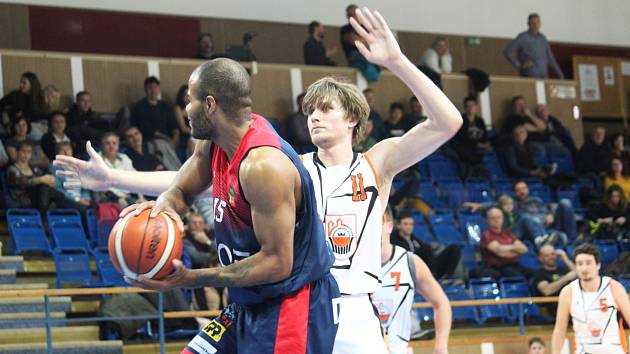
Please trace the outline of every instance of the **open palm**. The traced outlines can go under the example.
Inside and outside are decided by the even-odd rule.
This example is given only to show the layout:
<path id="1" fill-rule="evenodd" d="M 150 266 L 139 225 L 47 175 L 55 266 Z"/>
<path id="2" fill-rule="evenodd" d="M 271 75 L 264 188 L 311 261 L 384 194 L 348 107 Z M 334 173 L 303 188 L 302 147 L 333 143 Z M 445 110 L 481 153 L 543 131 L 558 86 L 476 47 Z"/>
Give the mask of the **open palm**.
<path id="1" fill-rule="evenodd" d="M 350 18 L 351 25 L 363 41 L 356 41 L 355 44 L 360 53 L 368 60 L 375 64 L 387 67 L 402 57 L 402 53 L 398 44 L 392 32 L 383 17 L 376 11 L 372 11 L 367 8 L 356 10 L 356 14 L 357 20 Z"/>
<path id="2" fill-rule="evenodd" d="M 103 191 L 110 188 L 109 179 L 109 169 L 102 158 L 92 147 L 89 141 L 86 144 L 86 149 L 90 157 L 90 161 L 85 161 L 69 156 L 57 155 L 55 161 L 53 162 L 54 166 L 58 168 L 57 175 L 70 178 L 72 180 L 64 182 L 64 188 L 69 189 L 75 189 L 82 188 L 97 191 Z"/>

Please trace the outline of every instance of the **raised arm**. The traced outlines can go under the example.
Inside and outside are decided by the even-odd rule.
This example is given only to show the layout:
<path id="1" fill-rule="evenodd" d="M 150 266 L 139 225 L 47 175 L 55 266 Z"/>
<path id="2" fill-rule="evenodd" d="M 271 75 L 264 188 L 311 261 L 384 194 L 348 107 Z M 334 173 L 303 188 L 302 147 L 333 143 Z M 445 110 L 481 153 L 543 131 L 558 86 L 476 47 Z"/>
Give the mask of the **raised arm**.
<path id="1" fill-rule="evenodd" d="M 558 301 L 558 306 L 556 320 L 552 336 L 552 354 L 560 354 L 565 341 L 567 328 L 570 314 L 570 305 L 572 300 L 571 287 L 565 287 L 560 293 Z"/>
<path id="2" fill-rule="evenodd" d="M 64 183 L 64 188 L 69 189 L 79 189 L 81 188 L 96 191 L 105 191 L 111 188 L 115 188 L 134 193 L 138 193 L 146 195 L 157 196 L 167 190 L 170 185 L 175 179 L 178 171 L 154 171 L 148 172 L 116 170 L 108 167 L 105 163 L 102 158 L 92 147 L 89 141 L 86 144 L 86 149 L 90 157 L 90 161 L 85 161 L 72 157 L 61 155 L 57 155 L 53 165 L 58 168 L 57 175 L 71 177 L 77 181 L 69 181 Z M 203 192 L 201 196 L 211 196 L 211 187 Z"/>
<path id="3" fill-rule="evenodd" d="M 413 255 L 416 276 L 415 283 L 415 288 L 433 307 L 435 322 L 435 330 L 436 334 L 435 341 L 434 354 L 438 353 L 443 354 L 448 352 L 448 342 L 452 320 L 452 311 L 447 297 L 439 284 L 435 279 L 427 266 L 417 255 Z"/>
<path id="4" fill-rule="evenodd" d="M 557 281 L 549 282 L 544 280 L 536 284 L 537 290 L 545 296 L 550 296 L 556 293 L 566 285 L 576 278 L 577 276 L 575 271 L 571 271 L 561 277 Z"/>
<path id="5" fill-rule="evenodd" d="M 381 142 L 367 152 L 375 166 L 376 170 L 387 180 L 408 167 L 416 163 L 434 151 L 453 136 L 458 130 L 462 124 L 462 117 L 456 108 L 441 90 L 414 65 L 409 60 L 402 52 L 393 34 L 382 16 L 377 12 L 372 12 L 366 8 L 355 12 L 361 24 L 352 19 L 350 21 L 354 29 L 367 45 L 360 41 L 355 42 L 358 49 L 370 62 L 386 67 L 408 86 L 424 108 L 429 119 L 416 126 L 401 137 L 388 139 Z"/>

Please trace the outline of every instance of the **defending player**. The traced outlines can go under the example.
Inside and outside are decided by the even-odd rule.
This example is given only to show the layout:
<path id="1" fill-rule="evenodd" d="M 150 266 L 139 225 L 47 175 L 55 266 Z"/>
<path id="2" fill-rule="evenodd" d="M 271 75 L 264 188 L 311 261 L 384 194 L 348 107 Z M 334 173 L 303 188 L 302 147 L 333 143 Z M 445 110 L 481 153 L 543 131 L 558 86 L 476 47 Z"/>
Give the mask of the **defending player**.
<path id="1" fill-rule="evenodd" d="M 600 251 L 594 245 L 584 244 L 577 247 L 574 251 L 574 258 L 578 278 L 564 287 L 560 293 L 556 321 L 552 337 L 552 354 L 559 354 L 564 344 L 569 317 L 571 317 L 575 334 L 575 354 L 626 354 L 628 350 L 621 320 L 617 320 L 619 312 L 628 324 L 630 322 L 630 301 L 624 287 L 616 281 L 606 276 L 599 276 L 600 265 Z"/>

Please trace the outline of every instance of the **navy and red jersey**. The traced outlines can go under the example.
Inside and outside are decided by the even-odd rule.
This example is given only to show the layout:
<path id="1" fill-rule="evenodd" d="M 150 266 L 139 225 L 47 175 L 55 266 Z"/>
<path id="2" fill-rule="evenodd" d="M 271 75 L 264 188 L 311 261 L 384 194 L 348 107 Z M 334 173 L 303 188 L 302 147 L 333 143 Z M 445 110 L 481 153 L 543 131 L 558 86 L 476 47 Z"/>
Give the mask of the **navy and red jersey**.
<path id="1" fill-rule="evenodd" d="M 250 150 L 264 146 L 276 148 L 283 152 L 293 163 L 300 174 L 302 194 L 302 205 L 296 212 L 296 221 L 294 232 L 293 268 L 290 275 L 287 279 L 271 284 L 265 284 L 243 288 L 229 288 L 230 299 L 240 305 L 258 304 L 270 299 L 294 292 L 328 274 L 335 258 L 327 244 L 322 222 L 318 218 L 316 201 L 312 181 L 307 171 L 302 164 L 299 157 L 289 144 L 279 137 L 268 121 L 259 115 L 252 114 L 253 121 L 240 143 L 231 161 L 223 150 L 216 145 L 212 146 L 211 153 L 213 181 L 214 212 L 215 216 L 214 227 L 220 264 L 226 266 L 255 254 L 261 249 L 253 228 L 250 205 L 244 196 L 239 180 L 239 170 L 242 160 L 246 158 Z M 284 183 L 284 181 L 267 181 L 271 183 Z"/>

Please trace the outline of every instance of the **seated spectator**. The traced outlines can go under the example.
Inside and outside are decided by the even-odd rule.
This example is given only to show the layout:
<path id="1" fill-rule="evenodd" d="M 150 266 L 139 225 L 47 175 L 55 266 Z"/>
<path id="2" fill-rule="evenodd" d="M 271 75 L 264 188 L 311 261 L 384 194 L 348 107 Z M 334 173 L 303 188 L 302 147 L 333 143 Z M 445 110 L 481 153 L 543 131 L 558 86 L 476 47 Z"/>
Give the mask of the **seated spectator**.
<path id="1" fill-rule="evenodd" d="M 163 163 L 168 170 L 177 170 L 181 167 L 181 163 L 178 158 L 174 148 L 178 145 L 180 137 L 174 110 L 168 103 L 160 99 L 161 93 L 160 82 L 156 77 L 152 76 L 145 79 L 144 85 L 146 97 L 136 103 L 131 113 L 131 125 L 136 126 L 142 133 L 147 142 L 152 141 L 156 144 L 156 149 L 162 153 L 163 159 Z"/>
<path id="2" fill-rule="evenodd" d="M 135 170 L 132 162 L 126 154 L 119 152 L 119 139 L 118 135 L 112 132 L 109 132 L 104 134 L 101 140 L 101 155 L 106 165 L 112 169 L 125 170 Z M 123 208 L 131 204 L 143 201 L 144 199 L 141 195 L 138 197 L 121 189 L 112 188 L 103 194 L 101 192 L 100 197 L 101 201 L 117 202 L 119 206 Z"/>
<path id="3" fill-rule="evenodd" d="M 212 35 L 209 33 L 200 33 L 197 37 L 197 53 L 195 58 L 200 59 L 208 60 L 216 58 L 222 55 L 214 54 L 214 44 Z"/>
<path id="4" fill-rule="evenodd" d="M 564 250 L 560 249 L 555 249 L 550 245 L 545 245 L 538 250 L 538 259 L 542 267 L 535 271 L 532 278 L 531 283 L 535 291 L 535 296 L 558 296 L 562 288 L 573 280 L 577 278 L 574 264 L 569 258 Z M 557 303 L 550 303 L 542 304 L 548 311 L 551 316 L 556 314 Z M 557 259 L 559 256 L 565 266 L 561 269 L 557 264 Z"/>
<path id="5" fill-rule="evenodd" d="M 404 115 L 404 107 L 401 103 L 395 102 L 390 105 L 389 116 L 388 120 L 385 123 L 385 127 L 388 133 L 389 137 L 400 137 L 415 126 L 417 122 L 407 118 L 411 116 Z"/>
<path id="6" fill-rule="evenodd" d="M 61 98 L 61 91 L 54 85 L 47 85 L 43 90 L 44 102 L 44 106 L 43 113 L 46 115 L 56 111 L 64 111 L 67 109 L 64 107 L 62 107 Z"/>
<path id="7" fill-rule="evenodd" d="M 446 38 L 442 37 L 437 37 L 434 41 L 432 47 L 427 49 L 423 55 L 420 64 L 428 67 L 440 74 L 447 74 L 452 72 L 452 59 Z"/>
<path id="8" fill-rule="evenodd" d="M 308 120 L 307 116 L 303 111 L 302 103 L 305 93 L 302 93 L 296 97 L 298 109 L 297 112 L 291 113 L 285 119 L 287 134 L 287 139 L 295 148 L 298 152 L 303 153 L 316 150 L 311 141 L 307 120 Z"/>
<path id="9" fill-rule="evenodd" d="M 464 99 L 465 112 L 461 114 L 463 118 L 463 123 L 460 129 L 450 142 L 448 146 L 454 150 L 457 162 L 463 177 L 484 177 L 488 178 L 490 174 L 483 164 L 483 151 L 492 151 L 492 146 L 490 142 L 484 121 L 478 114 L 478 107 L 476 98 L 469 96 Z"/>
<path id="10" fill-rule="evenodd" d="M 17 150 L 17 158 L 14 164 L 9 167 L 7 173 L 8 177 L 9 195 L 13 203 L 19 208 L 34 208 L 39 210 L 43 214 L 50 208 L 70 208 L 81 209 L 80 205 L 73 201 L 66 199 L 63 193 L 56 190 L 56 181 L 54 176 L 50 174 L 45 174 L 44 170 L 29 163 L 33 150 L 33 145 L 30 141 L 26 140 L 19 143 Z"/>
<path id="11" fill-rule="evenodd" d="M 528 342 L 528 350 L 527 354 L 545 354 L 545 343 L 541 338 L 537 337 L 532 337 Z"/>
<path id="12" fill-rule="evenodd" d="M 532 240 L 538 248 L 545 244 L 552 244 L 559 241 L 562 245 L 566 245 L 568 241 L 567 237 L 572 240 L 577 239 L 577 226 L 572 204 L 568 199 L 561 199 L 553 212 L 551 206 L 544 203 L 540 198 L 529 195 L 529 189 L 525 181 L 520 181 L 514 182 L 513 193 L 517 201 L 516 205 L 517 225 L 521 227 L 521 234 L 523 239 Z"/>
<path id="13" fill-rule="evenodd" d="M 609 146 L 605 143 L 606 135 L 605 127 L 596 127 L 590 139 L 585 142 L 579 151 L 578 168 L 582 174 L 587 174 L 591 173 L 597 175 L 602 175 L 610 168 L 611 150 Z"/>
<path id="14" fill-rule="evenodd" d="M 159 158 L 155 155 L 153 146 L 145 143 L 143 143 L 143 137 L 141 132 L 134 126 L 131 126 L 125 130 L 126 145 L 128 146 L 127 152 L 127 156 L 131 159 L 134 169 L 138 171 L 161 171 L 165 169 L 161 163 Z"/>
<path id="15" fill-rule="evenodd" d="M 378 142 L 388 137 L 388 133 L 386 129 L 384 121 L 380 114 L 375 110 L 376 99 L 376 95 L 373 89 L 367 88 L 362 91 L 370 108 L 370 112 L 368 118 L 368 120 L 373 122 L 373 126 L 372 133 L 369 135 L 372 137 Z"/>
<path id="16" fill-rule="evenodd" d="M 308 25 L 309 39 L 304 43 L 303 49 L 304 61 L 306 65 L 319 65 L 334 66 L 337 64 L 329 58 L 333 55 L 338 51 L 336 47 L 329 49 L 326 48 L 322 42 L 325 34 L 325 30 L 323 25 L 317 21 L 313 21 Z"/>
<path id="17" fill-rule="evenodd" d="M 452 276 L 459 263 L 461 256 L 461 248 L 457 245 L 436 245 L 437 253 L 431 245 L 420 240 L 413 235 L 414 225 L 414 220 L 412 215 L 407 212 L 401 212 L 396 222 L 396 229 L 392 232 L 390 240 L 392 244 L 402 247 L 411 252 L 419 256 L 427 265 L 435 277 L 438 279 L 444 276 Z"/>
<path id="18" fill-rule="evenodd" d="M 528 249 L 512 232 L 503 228 L 503 214 L 501 210 L 495 207 L 491 207 L 486 214 L 486 221 L 488 225 L 488 229 L 484 232 L 480 242 L 480 248 L 484 265 L 483 267 L 471 271 L 471 276 L 478 277 L 491 277 L 497 279 L 501 277 L 514 276 L 524 276 L 525 272 L 519 265 L 519 261 L 520 255 L 527 253 Z"/>
<path id="19" fill-rule="evenodd" d="M 206 232 L 206 224 L 202 215 L 196 213 L 192 213 L 187 216 L 186 230 L 183 241 L 183 247 L 192 260 L 192 269 L 200 269 L 214 267 L 218 266 L 218 260 L 215 241 Z M 202 289 L 194 289 L 196 303 L 199 309 L 208 310 L 218 310 L 226 305 L 227 298 L 224 289 L 206 287 Z"/>
<path id="20" fill-rule="evenodd" d="M 557 145 L 562 145 L 571 153 L 574 158 L 577 156 L 577 149 L 573 138 L 569 129 L 563 125 L 559 119 L 551 115 L 546 104 L 538 104 L 536 107 L 536 116 L 542 120 L 546 127 L 545 134 L 549 140 L 551 142 Z"/>
<path id="21" fill-rule="evenodd" d="M 624 166 L 630 166 L 630 152 L 625 147 L 625 138 L 623 133 L 614 133 L 611 138 L 611 155 L 614 157 L 619 157 L 622 161 Z"/>
<path id="22" fill-rule="evenodd" d="M 507 174 L 514 178 L 535 177 L 546 179 L 556 172 L 554 166 L 538 166 L 534 159 L 534 149 L 528 140 L 528 133 L 524 125 L 516 125 L 513 130 L 512 139 L 505 149 L 505 160 L 507 167 Z"/>
<path id="23" fill-rule="evenodd" d="M 2 125 L 8 130 L 15 123 L 15 119 L 19 117 L 25 117 L 30 120 L 43 111 L 44 102 L 42 90 L 40 82 L 37 76 L 31 72 L 25 72 L 21 75 L 19 89 L 12 91 L 0 99 L 0 113 L 3 117 Z M 4 113 L 8 119 L 5 120 Z"/>
<path id="24" fill-rule="evenodd" d="M 62 111 L 55 111 L 50 114 L 48 132 L 43 135 L 41 139 L 41 148 L 49 160 L 54 161 L 55 157 L 56 144 L 63 142 L 71 142 L 65 131 L 66 129 L 66 118 Z"/>
<path id="25" fill-rule="evenodd" d="M 39 144 L 34 144 L 28 136 L 31 130 L 30 121 L 25 117 L 18 117 L 12 125 L 11 136 L 4 142 L 10 161 L 13 163 L 17 161 L 17 149 L 20 143 L 28 141 L 32 144 L 31 158 L 29 164 L 39 168 L 44 169 L 48 167 L 49 161 Z"/>
<path id="26" fill-rule="evenodd" d="M 604 181 L 604 185 L 606 189 L 613 185 L 617 185 L 621 187 L 625 194 L 626 199 L 630 199 L 630 167 L 624 164 L 621 158 L 617 157 L 613 157 L 610 162 L 610 167 L 606 174 Z"/>
<path id="27" fill-rule="evenodd" d="M 340 28 L 340 42 L 349 66 L 351 62 L 351 58 L 358 50 L 355 44 L 356 41 L 361 39 L 349 22 L 349 19 L 352 17 L 356 19 L 355 12 L 358 6 L 351 4 L 346 7 L 346 18 L 348 19 L 348 23 Z"/>
<path id="28" fill-rule="evenodd" d="M 619 240 L 623 239 L 630 229 L 630 223 L 627 222 L 630 220 L 630 209 L 626 195 L 623 190 L 619 185 L 614 184 L 607 188 L 604 200 L 602 203 L 593 209 L 590 218 L 592 220 L 590 224 L 591 228 L 590 233 L 592 238 L 597 239 L 606 239 Z"/>
<path id="29" fill-rule="evenodd" d="M 29 138 L 33 141 L 40 141 L 44 135 L 49 131 L 50 124 L 49 120 L 53 112 L 58 112 L 64 113 L 61 107 L 61 93 L 57 87 L 53 85 L 48 85 L 41 91 L 43 92 L 44 104 L 43 109 L 40 113 L 35 115 L 31 120 L 31 131 L 29 134 Z"/>
<path id="30" fill-rule="evenodd" d="M 188 85 L 182 85 L 178 90 L 176 97 L 175 111 L 175 115 L 177 120 L 177 125 L 179 129 L 180 139 L 180 146 L 185 146 L 187 145 L 191 135 L 191 128 L 190 128 L 188 115 L 186 110 L 186 106 L 189 102 L 188 93 Z"/>
<path id="31" fill-rule="evenodd" d="M 427 119 L 426 115 L 424 115 L 423 108 L 416 96 L 410 96 L 409 102 L 410 112 L 406 114 L 402 119 L 407 121 L 414 122 L 414 125 L 421 123 Z"/>
<path id="32" fill-rule="evenodd" d="M 104 133 L 110 129 L 110 124 L 99 118 L 92 108 L 92 102 L 91 95 L 86 91 L 82 91 L 76 94 L 76 103 L 71 106 L 67 114 L 67 127 L 66 131 L 71 140 L 77 143 L 77 148 L 82 151 L 84 150 L 85 142 L 89 140 L 96 141 L 100 141 Z"/>
<path id="33" fill-rule="evenodd" d="M 76 178 L 56 175 L 57 168 L 51 163 L 48 171 L 50 175 L 55 176 L 56 182 L 56 190 L 63 193 L 66 199 L 77 203 L 86 208 L 91 206 L 92 197 L 90 191 L 85 189 L 80 188 L 80 180 Z M 58 155 L 73 156 L 73 148 L 70 142 L 64 140 L 63 142 L 57 143 L 55 147 L 55 154 Z"/>
<path id="34" fill-rule="evenodd" d="M 378 142 L 372 135 L 374 128 L 374 122 L 368 119 L 366 122 L 365 128 L 363 136 L 353 147 L 353 151 L 358 152 L 365 152 L 367 151 Z"/>

